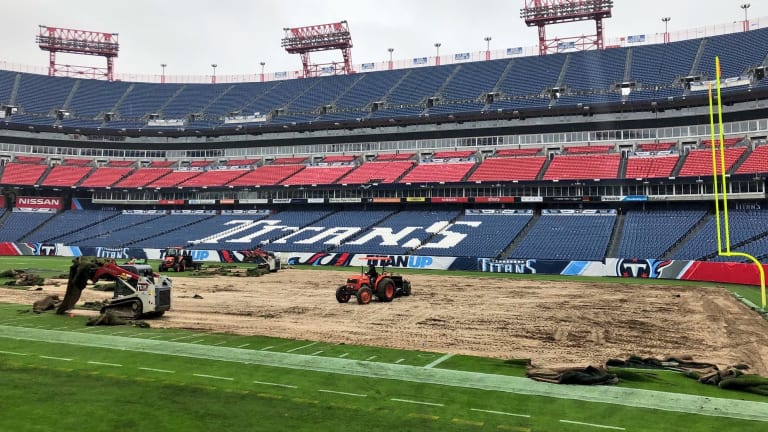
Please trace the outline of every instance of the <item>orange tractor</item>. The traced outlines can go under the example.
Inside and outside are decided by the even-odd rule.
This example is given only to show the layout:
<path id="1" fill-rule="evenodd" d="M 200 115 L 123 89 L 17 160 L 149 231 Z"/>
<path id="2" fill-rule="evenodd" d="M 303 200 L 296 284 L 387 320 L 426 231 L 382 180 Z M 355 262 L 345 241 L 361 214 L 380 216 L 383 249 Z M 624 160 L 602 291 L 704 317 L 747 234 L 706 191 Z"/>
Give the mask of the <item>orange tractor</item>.
<path id="1" fill-rule="evenodd" d="M 194 261 L 193 257 L 190 252 L 185 250 L 181 247 L 169 247 L 164 250 L 162 261 L 159 266 L 158 271 L 163 272 L 171 269 L 177 272 L 183 272 L 188 269 L 200 270 L 202 263 Z"/>
<path id="2" fill-rule="evenodd" d="M 381 302 L 391 302 L 395 297 L 411 295 L 411 285 L 409 281 L 404 279 L 402 275 L 396 275 L 388 272 L 383 263 L 381 266 L 381 273 L 378 272 L 375 264 L 370 264 L 367 271 L 362 266 L 360 275 L 356 275 L 348 278 L 346 284 L 339 287 L 336 291 L 336 298 L 339 303 L 347 303 L 354 294 L 359 304 L 368 304 L 374 297 Z M 384 263 L 388 261 L 388 257 L 365 257 L 361 259 L 372 261 L 378 261 Z"/>

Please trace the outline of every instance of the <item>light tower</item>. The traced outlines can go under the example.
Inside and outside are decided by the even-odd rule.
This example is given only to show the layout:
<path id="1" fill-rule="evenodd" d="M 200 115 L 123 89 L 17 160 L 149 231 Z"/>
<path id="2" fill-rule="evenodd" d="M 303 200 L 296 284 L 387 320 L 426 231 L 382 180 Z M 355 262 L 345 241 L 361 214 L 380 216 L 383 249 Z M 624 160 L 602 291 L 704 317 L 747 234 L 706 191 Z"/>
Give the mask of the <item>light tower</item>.
<path id="1" fill-rule="evenodd" d="M 49 76 L 75 76 L 97 78 L 105 78 L 111 82 L 114 77 L 114 58 L 118 56 L 119 46 L 117 33 L 108 33 L 71 29 L 51 27 L 40 25 L 36 40 L 41 50 L 49 51 Z M 107 68 L 102 68 L 56 64 L 56 56 L 57 52 L 72 54 L 99 56 L 105 57 L 107 61 Z"/>
<path id="2" fill-rule="evenodd" d="M 665 31 L 663 37 L 664 43 L 669 43 L 670 41 L 670 36 L 668 28 L 669 23 L 671 19 L 672 18 L 667 16 L 661 18 L 662 22 L 664 22 L 665 27 Z"/>
<path id="3" fill-rule="evenodd" d="M 740 6 L 744 11 L 744 18 L 745 16 L 744 23 L 744 31 L 749 31 L 750 27 L 748 15 L 748 10 L 751 6 L 751 4 L 749 3 L 745 3 L 740 5 Z"/>
<path id="4" fill-rule="evenodd" d="M 285 34 L 280 44 L 290 54 L 300 54 L 303 67 L 303 77 L 310 77 L 319 75 L 322 66 L 331 67 L 334 74 L 344 73 L 349 74 L 354 73 L 351 63 L 351 50 L 353 46 L 347 20 L 335 23 L 293 28 L 284 28 Z M 343 64 L 336 63 L 318 64 L 310 64 L 310 52 L 329 50 L 342 50 Z"/>
<path id="5" fill-rule="evenodd" d="M 526 0 L 526 8 L 521 9 L 520 16 L 529 27 L 537 26 L 539 35 L 539 54 L 543 55 L 553 52 L 558 52 L 568 49 L 576 49 L 585 50 L 594 48 L 599 49 L 604 48 L 603 37 L 603 19 L 612 17 L 613 0 Z M 546 37 L 546 25 L 583 21 L 594 20 L 596 24 L 596 31 L 594 35 L 585 35 L 573 37 L 550 39 Z"/>

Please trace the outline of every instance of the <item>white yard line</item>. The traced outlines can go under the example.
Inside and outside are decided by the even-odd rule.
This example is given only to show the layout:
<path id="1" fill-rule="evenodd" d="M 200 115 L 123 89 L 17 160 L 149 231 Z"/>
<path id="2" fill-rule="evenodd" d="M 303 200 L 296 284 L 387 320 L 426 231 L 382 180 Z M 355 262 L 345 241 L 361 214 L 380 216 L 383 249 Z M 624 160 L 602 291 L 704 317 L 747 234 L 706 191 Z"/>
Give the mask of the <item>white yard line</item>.
<path id="1" fill-rule="evenodd" d="M 234 381 L 234 378 L 228 377 L 215 376 L 211 375 L 201 374 L 191 374 L 194 376 L 213 379 L 222 380 Z"/>
<path id="2" fill-rule="evenodd" d="M 143 367 L 139 367 L 138 369 L 148 371 L 163 373 L 175 373 L 175 371 L 169 370 L 159 369 Z"/>
<path id="3" fill-rule="evenodd" d="M 314 356 L 324 352 L 325 351 L 319 350 L 321 351 L 318 351 L 314 353 L 310 354 L 310 355 Z"/>
<path id="4" fill-rule="evenodd" d="M 287 388 L 295 389 L 299 387 L 296 386 L 276 383 L 257 381 L 253 381 L 254 384 L 257 384 L 271 386 Z"/>
<path id="5" fill-rule="evenodd" d="M 349 354 L 350 353 L 345 353 L 338 356 L 340 358 L 344 358 L 348 356 Z"/>
<path id="6" fill-rule="evenodd" d="M 69 358 L 65 358 L 49 356 L 39 355 L 40 358 L 55 360 L 66 361 L 71 361 L 74 359 Z"/>
<path id="7" fill-rule="evenodd" d="M 559 420 L 559 422 L 563 423 L 579 425 L 605 429 L 618 430 L 626 430 L 625 428 L 619 427 L 588 423 L 575 421 L 563 420 Z"/>
<path id="8" fill-rule="evenodd" d="M 403 358 L 400 359 L 395 362 L 395 364 L 399 364 L 403 362 L 404 361 L 406 360 Z"/>
<path id="9" fill-rule="evenodd" d="M 407 403 L 416 404 L 433 406 L 437 406 L 441 407 L 445 404 L 420 401 L 418 401 L 405 399 L 393 398 L 389 399 L 392 401 L 394 401 Z"/>
<path id="10" fill-rule="evenodd" d="M 102 362 L 94 361 L 88 361 L 88 364 L 99 365 L 106 366 L 121 367 L 124 365 L 119 364 Z"/>
<path id="11" fill-rule="evenodd" d="M 375 356 L 372 356 L 366 359 L 365 361 L 370 361 L 378 357 L 374 355 Z"/>
<path id="12" fill-rule="evenodd" d="M 529 415 L 512 413 L 499 411 L 470 408 L 471 411 L 481 412 L 486 413 L 502 415 L 518 417 L 528 418 L 532 417 Z"/>
<path id="13" fill-rule="evenodd" d="M 266 351 L 271 349 L 275 347 L 273 346 L 268 346 L 263 348 L 262 347 L 261 351 Z"/>
<path id="14" fill-rule="evenodd" d="M 194 337 L 198 337 L 198 335 L 194 334 L 192 335 L 183 336 L 172 339 L 169 340 L 169 342 L 177 341 L 185 339 L 193 338 Z"/>
<path id="15" fill-rule="evenodd" d="M 432 368 L 449 359 L 455 355 L 453 354 L 447 354 L 424 366 L 426 368 Z"/>
<path id="16" fill-rule="evenodd" d="M 14 352 L 10 351 L 0 351 L 0 354 L 7 354 L 11 355 L 26 356 L 30 354 Z"/>
<path id="17" fill-rule="evenodd" d="M 299 350 L 313 346 L 317 344 L 319 342 L 315 342 L 302 346 L 286 351 L 287 353 L 291 353 Z"/>
<path id="18" fill-rule="evenodd" d="M 237 348 L 242 348 L 246 347 L 250 345 L 249 343 L 245 343 L 247 344 L 243 344 L 236 347 Z"/>
<path id="19" fill-rule="evenodd" d="M 367 397 L 367 395 L 366 394 L 362 394 L 346 392 L 330 390 L 322 389 L 318 389 L 319 392 L 335 394 L 350 396 L 357 397 Z"/>

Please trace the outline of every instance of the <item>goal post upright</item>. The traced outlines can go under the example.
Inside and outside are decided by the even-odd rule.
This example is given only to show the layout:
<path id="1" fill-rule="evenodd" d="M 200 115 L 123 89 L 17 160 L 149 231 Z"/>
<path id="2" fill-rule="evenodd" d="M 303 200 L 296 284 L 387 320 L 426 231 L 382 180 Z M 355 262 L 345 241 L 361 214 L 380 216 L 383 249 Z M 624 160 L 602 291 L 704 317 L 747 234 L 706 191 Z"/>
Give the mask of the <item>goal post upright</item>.
<path id="1" fill-rule="evenodd" d="M 724 136 L 721 94 L 721 74 L 720 59 L 718 55 L 715 59 L 716 66 L 716 80 L 718 127 L 718 139 L 715 141 L 715 129 L 712 86 L 709 82 L 709 108 L 710 114 L 711 144 L 713 171 L 713 191 L 715 203 L 717 235 L 718 256 L 747 258 L 757 266 L 760 278 L 761 300 L 761 307 L 764 312 L 767 304 L 766 294 L 765 269 L 758 259 L 747 253 L 731 251 L 727 194 Z M 721 194 L 723 202 L 723 219 L 721 222 L 719 203 Z M 722 190 L 718 194 L 718 174 L 720 177 Z M 717 148 L 719 148 L 719 156 L 720 168 L 717 164 Z M 723 248 L 722 231 L 725 235 L 725 248 Z"/>

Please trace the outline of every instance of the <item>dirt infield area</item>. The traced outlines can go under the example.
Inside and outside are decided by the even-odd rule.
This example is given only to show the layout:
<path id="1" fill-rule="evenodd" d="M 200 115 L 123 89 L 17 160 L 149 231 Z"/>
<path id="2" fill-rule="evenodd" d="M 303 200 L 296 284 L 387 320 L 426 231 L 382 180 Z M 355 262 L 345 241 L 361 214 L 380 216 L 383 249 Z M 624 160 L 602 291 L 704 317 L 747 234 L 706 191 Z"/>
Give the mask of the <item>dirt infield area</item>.
<path id="1" fill-rule="evenodd" d="M 356 304 L 354 297 L 348 304 L 338 304 L 334 291 L 345 279 L 348 273 L 336 271 L 288 269 L 258 278 L 234 277 L 192 278 L 171 274 L 174 280 L 173 308 L 163 318 L 151 321 L 153 327 L 180 328 L 251 335 L 261 335 L 338 343 L 359 344 L 504 358 L 531 358 L 535 364 L 546 367 L 602 364 L 607 358 L 625 358 L 632 355 L 661 357 L 688 354 L 699 360 L 723 366 L 742 362 L 751 365 L 754 372 L 768 377 L 768 322 L 737 301 L 725 289 L 632 284 L 530 281 L 476 277 L 455 277 L 439 275 L 407 275 L 413 286 L 413 295 L 386 303 Z M 59 281 L 59 286 L 46 285 L 43 292 L 0 289 L 1 301 L 29 304 L 47 294 L 63 294 L 66 281 Z M 112 294 L 86 289 L 80 302 L 103 298 Z"/>

